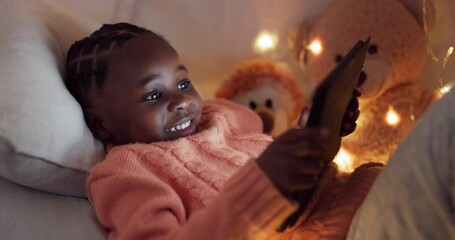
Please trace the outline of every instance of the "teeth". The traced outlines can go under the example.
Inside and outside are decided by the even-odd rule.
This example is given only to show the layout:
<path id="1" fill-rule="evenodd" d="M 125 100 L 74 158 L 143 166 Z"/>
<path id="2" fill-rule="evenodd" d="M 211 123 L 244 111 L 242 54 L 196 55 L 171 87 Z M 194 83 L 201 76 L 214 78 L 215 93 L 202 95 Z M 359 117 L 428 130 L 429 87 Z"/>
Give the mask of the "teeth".
<path id="1" fill-rule="evenodd" d="M 171 129 L 167 129 L 164 131 L 170 132 L 168 131 L 172 132 L 179 131 L 185 129 L 190 125 L 191 121 L 188 121 L 175 127 L 169 128 Z"/>

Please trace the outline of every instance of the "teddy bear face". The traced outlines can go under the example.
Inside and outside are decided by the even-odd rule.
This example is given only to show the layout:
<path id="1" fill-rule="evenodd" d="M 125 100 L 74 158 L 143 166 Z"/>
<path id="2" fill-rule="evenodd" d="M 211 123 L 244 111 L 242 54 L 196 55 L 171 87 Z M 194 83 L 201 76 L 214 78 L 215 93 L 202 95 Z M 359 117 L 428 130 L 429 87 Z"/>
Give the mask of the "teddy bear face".
<path id="1" fill-rule="evenodd" d="M 427 59 L 423 29 L 411 13 L 398 0 L 338 0 L 310 27 L 304 46 L 309 45 L 315 40 L 319 41 L 323 51 L 318 54 L 307 49 L 303 49 L 304 53 L 303 64 L 310 78 L 318 84 L 329 73 L 356 42 L 371 37 L 371 42 L 361 75 L 361 81 L 365 80 L 361 88 L 364 97 L 374 97 L 393 87 L 404 83 L 417 82 Z"/>
<path id="2" fill-rule="evenodd" d="M 234 97 L 231 100 L 235 102 L 248 107 L 257 113 L 263 122 L 263 132 L 272 136 L 276 136 L 283 132 L 291 126 L 295 117 L 295 103 L 292 99 L 287 89 L 286 89 L 275 80 L 265 78 L 261 80 L 262 84 L 254 89 Z"/>
<path id="3" fill-rule="evenodd" d="M 297 122 L 299 116 L 305 100 L 300 88 L 288 66 L 284 63 L 265 59 L 256 59 L 243 62 L 237 66 L 225 81 L 224 80 L 214 96 L 230 100 L 250 108 L 258 114 L 262 121 L 263 125 L 263 132 L 273 137 L 277 136 Z"/>

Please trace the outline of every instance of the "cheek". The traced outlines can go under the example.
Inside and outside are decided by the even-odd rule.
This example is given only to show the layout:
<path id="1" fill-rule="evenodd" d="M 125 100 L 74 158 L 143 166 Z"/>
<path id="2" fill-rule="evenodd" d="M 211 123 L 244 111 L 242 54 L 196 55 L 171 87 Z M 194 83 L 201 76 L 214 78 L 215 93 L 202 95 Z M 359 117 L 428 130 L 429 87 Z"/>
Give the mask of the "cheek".
<path id="1" fill-rule="evenodd" d="M 195 91 L 191 93 L 189 97 L 191 98 L 191 101 L 194 106 L 195 106 L 195 110 L 201 111 L 202 105 L 202 101 L 203 101 L 201 96 L 199 95 L 197 91 Z"/>
<path id="2" fill-rule="evenodd" d="M 163 112 L 164 110 L 159 107 L 155 106 L 149 106 L 145 109 L 144 109 L 137 115 L 135 117 L 136 126 L 131 126 L 134 128 L 139 132 L 155 132 L 160 131 L 162 130 L 163 118 L 164 120 Z"/>
<path id="3" fill-rule="evenodd" d="M 153 108 L 153 109 L 148 106 L 150 108 L 144 109 L 140 112 L 138 112 L 130 117 L 129 124 L 124 126 L 128 133 L 128 137 L 134 142 L 143 142 L 145 143 L 158 141 L 162 139 L 163 130 L 163 119 L 162 112 Z"/>
<path id="4" fill-rule="evenodd" d="M 130 120 L 128 116 L 131 116 L 130 108 L 127 106 L 120 103 L 112 103 L 107 107 L 105 108 L 109 111 L 106 111 L 105 120 L 106 126 L 111 129 L 114 133 L 115 134 L 124 134 L 123 132 L 128 128 L 129 122 Z"/>
<path id="5" fill-rule="evenodd" d="M 123 109 L 125 110 L 114 113 L 109 114 L 106 120 L 106 126 L 112 134 L 113 139 L 119 144 L 126 144 L 130 143 L 135 142 L 134 136 L 136 135 L 134 126 L 138 124 L 135 118 L 127 109 Z"/>

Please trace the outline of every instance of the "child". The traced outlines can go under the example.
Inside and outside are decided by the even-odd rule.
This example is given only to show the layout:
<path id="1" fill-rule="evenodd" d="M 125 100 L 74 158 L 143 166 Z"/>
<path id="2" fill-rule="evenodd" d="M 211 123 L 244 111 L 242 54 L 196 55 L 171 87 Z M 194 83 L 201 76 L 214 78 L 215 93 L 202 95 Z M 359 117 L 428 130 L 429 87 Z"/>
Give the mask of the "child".
<path id="1" fill-rule="evenodd" d="M 333 164 L 325 167 L 318 160 L 322 151 L 321 146 L 330 133 L 322 129 L 306 129 L 302 120 L 299 128 L 290 129 L 272 142 L 271 138 L 263 134 L 260 119 L 251 111 L 239 105 L 223 100 L 203 101 L 189 79 L 187 69 L 179 61 L 178 54 L 168 42 L 151 31 L 125 23 L 104 26 L 86 38 L 74 43 L 69 50 L 67 60 L 67 87 L 82 106 L 87 124 L 96 138 L 104 143 L 108 152 L 105 160 L 92 168 L 87 184 L 89 198 L 101 223 L 109 232 L 109 239 L 217 239 L 314 238 L 318 237 L 344 238 L 355 210 L 362 200 L 378 171 L 378 167 L 374 165 L 359 168 L 351 177 L 338 174 Z M 299 206 L 290 193 L 297 191 L 308 191 L 317 185 L 316 190 L 298 224 L 283 234 L 274 230 Z M 358 112 L 356 94 L 346 114 L 342 135 L 348 134 L 354 130 Z"/>

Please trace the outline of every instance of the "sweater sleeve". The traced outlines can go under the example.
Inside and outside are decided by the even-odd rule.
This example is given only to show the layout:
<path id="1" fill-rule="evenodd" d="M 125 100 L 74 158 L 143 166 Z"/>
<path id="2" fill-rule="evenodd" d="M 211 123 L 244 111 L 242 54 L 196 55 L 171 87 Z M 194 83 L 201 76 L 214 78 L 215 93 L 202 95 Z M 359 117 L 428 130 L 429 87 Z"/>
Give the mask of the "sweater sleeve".
<path id="1" fill-rule="evenodd" d="M 134 165 L 125 173 L 106 167 L 108 165 L 93 168 L 88 180 L 89 198 L 101 223 L 109 230 L 109 239 L 228 239 L 260 239 L 269 234 L 273 234 L 275 228 L 291 213 L 296 209 L 297 205 L 290 202 L 279 193 L 253 160 L 248 162 L 242 169 L 228 181 L 216 197 L 211 200 L 207 207 L 188 216 L 181 199 L 173 189 L 157 177 L 147 172 L 135 171 L 133 175 Z M 133 152 L 128 152 L 116 156 L 115 162 L 134 162 L 139 156 Z"/>

